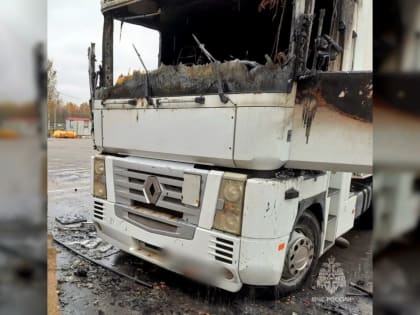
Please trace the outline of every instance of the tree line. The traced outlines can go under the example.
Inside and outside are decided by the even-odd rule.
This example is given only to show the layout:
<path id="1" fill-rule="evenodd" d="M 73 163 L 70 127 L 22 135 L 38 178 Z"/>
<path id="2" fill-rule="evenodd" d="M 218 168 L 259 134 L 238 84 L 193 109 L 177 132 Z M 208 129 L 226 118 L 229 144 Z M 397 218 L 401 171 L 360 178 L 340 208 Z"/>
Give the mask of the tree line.
<path id="1" fill-rule="evenodd" d="M 85 102 L 78 104 L 72 102 L 68 102 L 64 103 L 57 89 L 57 72 L 55 69 L 52 61 L 48 60 L 47 64 L 48 82 L 47 81 L 48 96 L 47 100 L 48 106 L 48 120 L 50 124 L 57 123 L 64 123 L 67 117 L 77 117 L 90 118 L 90 108 L 89 103 Z"/>

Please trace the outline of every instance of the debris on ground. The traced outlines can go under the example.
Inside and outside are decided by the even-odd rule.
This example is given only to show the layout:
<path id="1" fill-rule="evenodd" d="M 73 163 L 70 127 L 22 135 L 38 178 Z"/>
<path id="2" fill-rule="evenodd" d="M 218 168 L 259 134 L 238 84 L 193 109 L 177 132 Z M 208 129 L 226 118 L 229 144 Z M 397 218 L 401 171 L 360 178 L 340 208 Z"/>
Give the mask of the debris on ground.
<path id="1" fill-rule="evenodd" d="M 88 239 L 80 242 L 80 244 L 84 247 L 88 249 L 93 249 L 97 247 L 101 243 L 101 239 L 97 238 L 95 239 Z"/>
<path id="2" fill-rule="evenodd" d="M 83 222 L 79 223 L 63 225 L 59 223 L 57 223 L 57 228 L 61 230 L 76 230 L 80 231 L 82 230 L 89 231 L 93 231 L 95 230 L 93 222 Z"/>
<path id="3" fill-rule="evenodd" d="M 71 247 L 65 244 L 61 241 L 54 237 L 54 241 L 68 250 L 80 257 L 85 261 L 101 267 L 110 271 L 119 276 L 124 278 L 135 282 L 149 288 L 152 288 L 152 285 L 149 283 L 141 280 L 136 277 L 131 276 L 98 260 L 91 258 L 83 253 L 78 251 Z M 88 266 L 87 268 L 84 261 L 83 264 L 80 260 L 76 260 L 72 265 L 71 269 L 76 269 L 74 275 L 81 277 L 87 277 L 88 273 Z M 71 276 L 64 281 L 68 282 L 72 282 L 73 280 Z M 88 282 L 87 286 L 89 287 L 91 286 Z"/>
<path id="4" fill-rule="evenodd" d="M 90 222 L 83 222 L 81 226 L 72 228 L 71 229 L 61 228 L 60 223 L 57 222 L 55 231 L 54 236 L 58 239 L 64 244 L 77 250 L 78 250 L 85 255 L 93 259 L 101 259 L 115 254 L 120 251 L 110 244 L 98 238 L 95 230 L 93 224 L 90 224 Z M 111 252 L 112 248 L 115 251 Z"/>
<path id="5" fill-rule="evenodd" d="M 113 248 L 114 247 L 110 244 L 106 244 L 101 246 L 97 249 L 102 253 L 105 253 L 109 251 L 109 250 Z"/>
<path id="6" fill-rule="evenodd" d="M 373 297 L 373 293 L 370 291 L 364 288 L 359 285 L 355 284 L 357 283 L 350 282 L 349 285 L 354 288 L 366 294 L 370 297 Z"/>
<path id="7" fill-rule="evenodd" d="M 346 308 L 339 304 L 335 303 L 328 302 L 328 303 L 323 302 L 320 306 L 323 310 L 329 312 L 330 314 L 345 315 L 350 314 L 350 313 L 347 308 Z"/>
<path id="8" fill-rule="evenodd" d="M 87 273 L 88 273 L 87 269 L 79 266 L 78 269 L 77 268 L 75 272 L 74 270 L 74 275 L 80 277 L 87 277 Z"/>
<path id="9" fill-rule="evenodd" d="M 360 286 L 364 286 L 366 283 L 366 281 L 364 280 L 359 280 L 355 283 Z"/>
<path id="10" fill-rule="evenodd" d="M 71 215 L 59 216 L 55 218 L 57 222 L 61 224 L 62 225 L 69 225 L 76 224 L 84 222 L 88 221 L 87 220 L 85 217 L 79 214 L 73 214 Z"/>
<path id="11" fill-rule="evenodd" d="M 76 230 L 81 228 L 82 227 L 82 223 L 77 223 L 75 224 L 68 224 L 64 225 L 60 224 L 57 224 L 57 227 L 62 230 Z"/>

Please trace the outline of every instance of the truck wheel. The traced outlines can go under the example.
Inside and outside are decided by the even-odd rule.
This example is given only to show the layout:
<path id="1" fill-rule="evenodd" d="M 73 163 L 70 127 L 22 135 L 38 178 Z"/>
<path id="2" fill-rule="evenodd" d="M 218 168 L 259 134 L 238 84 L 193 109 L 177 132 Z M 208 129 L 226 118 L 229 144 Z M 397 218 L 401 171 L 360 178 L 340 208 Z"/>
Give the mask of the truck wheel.
<path id="1" fill-rule="evenodd" d="M 320 247 L 321 237 L 321 231 L 320 226 L 315 216 L 309 211 L 305 211 L 300 217 L 297 222 L 292 233 L 287 249 L 282 275 L 279 283 L 275 288 L 276 296 L 281 296 L 301 289 L 304 284 L 310 275 L 313 273 L 318 261 L 318 255 Z"/>

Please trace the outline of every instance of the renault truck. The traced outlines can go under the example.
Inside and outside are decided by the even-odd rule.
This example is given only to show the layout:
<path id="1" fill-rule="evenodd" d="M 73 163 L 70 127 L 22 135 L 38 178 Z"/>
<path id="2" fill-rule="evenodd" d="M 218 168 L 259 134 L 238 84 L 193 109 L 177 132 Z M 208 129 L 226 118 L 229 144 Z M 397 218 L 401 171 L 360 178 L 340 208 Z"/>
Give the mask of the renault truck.
<path id="1" fill-rule="evenodd" d="M 370 208 L 372 194 L 372 1 L 326 0 L 102 0 L 101 7 L 104 19 L 101 64 L 97 64 L 94 43 L 89 47 L 89 74 L 94 142 L 98 154 L 92 157 L 93 218 L 99 237 L 120 249 L 153 264 L 215 287 L 237 293 L 243 286 L 270 287 L 284 294 L 299 290 L 314 271 L 319 258 L 332 247 L 337 239 L 352 229 L 357 218 Z M 158 68 L 150 70 L 145 66 L 142 45 L 151 45 L 145 41 L 133 48 L 133 54 L 139 58 L 138 70 L 117 80 L 114 69 L 115 25 L 127 23 L 156 31 L 159 35 Z"/>

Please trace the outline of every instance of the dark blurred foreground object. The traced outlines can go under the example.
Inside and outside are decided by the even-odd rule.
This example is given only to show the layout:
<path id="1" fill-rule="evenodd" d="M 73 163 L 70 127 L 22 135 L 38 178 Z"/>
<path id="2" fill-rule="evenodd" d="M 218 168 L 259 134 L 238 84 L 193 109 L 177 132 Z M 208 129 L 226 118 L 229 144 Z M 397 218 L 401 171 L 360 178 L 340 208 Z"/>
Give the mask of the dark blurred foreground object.
<path id="1" fill-rule="evenodd" d="M 0 101 L 0 135 L 7 135 L 0 139 L 1 164 L 0 173 L 0 240 L 0 314 L 43 314 L 47 313 L 46 300 L 46 279 L 47 275 L 46 248 L 46 162 L 45 124 L 44 119 L 46 94 L 45 75 L 45 47 L 38 43 L 34 50 L 28 53 L 32 54 L 37 88 L 36 99 L 22 103 L 6 103 Z"/>
<path id="2" fill-rule="evenodd" d="M 376 73 L 374 80 L 374 119 L 375 123 L 374 146 L 374 162 L 375 166 L 374 187 L 374 235 L 376 256 L 374 261 L 375 285 L 375 314 L 419 314 L 420 278 L 417 265 L 420 258 L 420 245 L 419 234 L 414 231 L 418 228 L 420 213 L 420 192 L 418 183 L 420 182 L 420 108 L 419 104 L 420 94 L 420 23 L 420 1 L 403 1 L 375 1 L 374 62 Z"/>
<path id="3" fill-rule="evenodd" d="M 420 85 L 420 74 L 407 74 L 399 73 L 394 75 L 389 74 L 377 77 L 374 115 L 375 119 L 374 151 L 375 155 L 374 196 L 374 239 L 376 256 L 374 262 L 375 286 L 375 314 L 420 314 L 420 305 L 416 297 L 420 296 L 420 278 L 417 263 L 420 259 L 420 243 L 419 234 L 415 232 L 419 225 L 420 211 L 420 194 L 419 185 L 420 179 L 419 164 L 420 148 L 418 144 L 420 137 L 420 116 L 418 104 L 419 95 L 416 91 Z"/>

